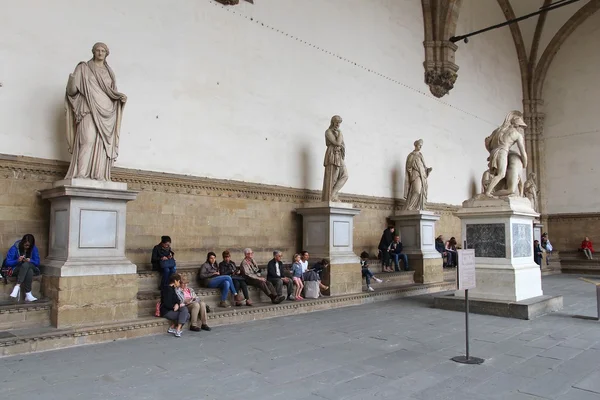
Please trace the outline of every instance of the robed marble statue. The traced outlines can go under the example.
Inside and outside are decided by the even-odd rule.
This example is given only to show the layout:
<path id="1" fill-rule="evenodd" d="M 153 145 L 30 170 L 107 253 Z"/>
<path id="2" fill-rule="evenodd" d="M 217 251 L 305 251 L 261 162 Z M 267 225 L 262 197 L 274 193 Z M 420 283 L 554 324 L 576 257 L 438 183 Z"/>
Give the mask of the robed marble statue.
<path id="1" fill-rule="evenodd" d="M 65 179 L 76 178 L 81 178 L 105 181 L 111 181 L 111 168 L 118 155 L 119 137 L 123 110 L 127 97 L 117 90 L 115 75 L 113 71 L 106 61 L 109 54 L 109 48 L 103 43 L 96 43 L 92 49 L 93 58 L 86 62 L 80 62 L 69 76 L 66 91 L 66 109 L 67 129 L 66 133 L 69 151 L 72 155 L 70 166 Z"/>
<path id="2" fill-rule="evenodd" d="M 528 198 L 530 201 L 534 210 L 539 213 L 539 209 L 538 196 L 539 192 L 537 184 L 536 174 L 534 172 L 530 172 L 524 186 L 524 196 Z"/>
<path id="3" fill-rule="evenodd" d="M 404 191 L 405 200 L 404 210 L 423 210 L 427 200 L 428 185 L 427 180 L 432 168 L 426 166 L 421 150 L 424 141 L 420 139 L 414 142 L 414 151 L 409 154 L 406 161 L 406 165 Z"/>
<path id="4" fill-rule="evenodd" d="M 331 122 L 329 127 L 325 133 L 325 140 L 327 148 L 324 159 L 324 164 L 325 169 L 324 176 L 322 196 L 322 201 L 339 202 L 338 194 L 348 179 L 348 175 L 345 163 L 345 145 L 343 135 L 339 128 L 343 118 L 336 115 L 331 118 Z"/>

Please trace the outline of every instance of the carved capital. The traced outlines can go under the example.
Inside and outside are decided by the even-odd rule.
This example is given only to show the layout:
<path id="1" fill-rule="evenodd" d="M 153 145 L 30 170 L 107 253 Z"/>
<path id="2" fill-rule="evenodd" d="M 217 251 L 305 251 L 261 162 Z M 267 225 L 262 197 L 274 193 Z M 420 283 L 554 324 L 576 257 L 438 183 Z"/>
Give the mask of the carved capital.
<path id="1" fill-rule="evenodd" d="M 432 94 L 436 97 L 440 98 L 449 93 L 449 91 L 453 88 L 455 83 L 458 76 L 456 72 L 449 70 L 442 70 L 433 69 L 425 71 L 425 82 L 429 87 Z"/>

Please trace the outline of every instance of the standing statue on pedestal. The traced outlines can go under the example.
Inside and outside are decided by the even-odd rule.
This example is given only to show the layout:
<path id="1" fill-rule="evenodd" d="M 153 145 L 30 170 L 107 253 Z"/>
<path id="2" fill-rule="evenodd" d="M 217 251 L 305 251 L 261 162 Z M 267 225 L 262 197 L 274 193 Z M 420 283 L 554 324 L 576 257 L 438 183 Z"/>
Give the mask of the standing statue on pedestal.
<path id="1" fill-rule="evenodd" d="M 536 181 L 536 175 L 533 171 L 529 175 L 527 180 L 524 185 L 524 196 L 528 198 L 530 201 L 534 210 L 539 213 L 538 196 L 539 192 Z"/>
<path id="2" fill-rule="evenodd" d="M 423 156 L 420 151 L 424 141 L 420 139 L 414 142 L 415 150 L 408 155 L 406 162 L 406 166 L 404 190 L 405 201 L 404 210 L 423 210 L 427 200 L 427 194 L 428 188 L 427 179 L 433 168 L 426 167 Z"/>
<path id="3" fill-rule="evenodd" d="M 348 175 L 345 163 L 345 146 L 342 133 L 339 128 L 342 121 L 340 116 L 335 115 L 331 119 L 331 123 L 329 128 L 325 133 L 326 144 L 327 148 L 324 159 L 324 165 L 325 169 L 322 196 L 322 201 L 335 202 L 339 202 L 338 194 L 348 179 Z"/>
<path id="4" fill-rule="evenodd" d="M 485 196 L 491 197 L 496 196 L 510 196 L 512 195 L 523 196 L 522 189 L 521 173 L 527 165 L 527 156 L 525 148 L 524 135 L 524 128 L 526 125 L 523 120 L 523 116 L 521 112 L 517 111 L 511 111 L 507 115 L 503 124 L 485 139 L 485 145 L 490 154 L 488 158 L 488 167 L 492 177 L 485 191 Z M 509 150 L 515 143 L 518 147 L 519 153 Z M 497 186 L 505 179 L 505 183 L 501 189 Z"/>
<path id="5" fill-rule="evenodd" d="M 65 179 L 81 178 L 105 181 L 110 181 L 111 168 L 118 155 L 119 136 L 123 110 L 127 97 L 123 94 L 117 91 L 115 74 L 105 60 L 109 53 L 109 48 L 103 43 L 97 43 L 92 48 L 93 58 L 86 62 L 80 62 L 73 73 L 69 75 L 66 92 L 67 139 L 69 151 L 72 155 L 70 166 Z"/>

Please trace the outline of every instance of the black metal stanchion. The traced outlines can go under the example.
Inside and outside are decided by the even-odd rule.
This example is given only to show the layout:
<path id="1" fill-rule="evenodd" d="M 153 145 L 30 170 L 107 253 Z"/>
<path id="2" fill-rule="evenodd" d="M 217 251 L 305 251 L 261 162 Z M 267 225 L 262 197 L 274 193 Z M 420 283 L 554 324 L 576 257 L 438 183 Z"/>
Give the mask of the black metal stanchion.
<path id="1" fill-rule="evenodd" d="M 469 341 L 469 309 L 468 288 L 465 291 L 465 324 L 466 330 L 465 334 L 466 340 L 466 356 L 457 356 L 450 359 L 456 362 L 466 364 L 482 364 L 484 361 L 484 359 L 470 356 Z"/>

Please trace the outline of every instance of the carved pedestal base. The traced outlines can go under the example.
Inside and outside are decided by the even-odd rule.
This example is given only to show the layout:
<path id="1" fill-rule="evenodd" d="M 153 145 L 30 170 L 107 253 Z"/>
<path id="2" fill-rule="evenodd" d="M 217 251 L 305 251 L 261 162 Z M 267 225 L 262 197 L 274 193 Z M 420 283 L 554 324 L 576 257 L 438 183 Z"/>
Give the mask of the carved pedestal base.
<path id="1" fill-rule="evenodd" d="M 78 179 L 55 182 L 53 189 L 42 191 L 42 198 L 50 200 L 51 207 L 49 243 L 49 253 L 44 263 L 44 292 L 52 301 L 52 324 L 57 327 L 68 327 L 133 319 L 137 317 L 137 294 L 138 288 L 136 268 L 125 256 L 126 204 L 137 197 L 137 192 L 127 190 L 126 184 Z"/>
<path id="2" fill-rule="evenodd" d="M 297 209 L 297 213 L 303 216 L 303 249 L 309 252 L 313 261 L 327 257 L 330 261 L 330 265 L 323 278 L 323 283 L 330 286 L 330 295 L 337 295 L 359 293 L 362 289 L 362 278 L 359 257 L 353 252 L 353 219 L 355 215 L 359 214 L 360 210 L 354 209 L 350 203 L 319 202 L 305 205 L 305 207 Z"/>
<path id="3" fill-rule="evenodd" d="M 442 255 L 435 248 L 435 223 L 441 218 L 434 213 L 429 211 L 416 210 L 414 211 L 399 211 L 389 219 L 395 221 L 396 231 L 399 232 L 403 246 L 403 252 L 408 255 L 410 268 L 415 271 L 414 278 L 415 282 L 420 283 L 431 283 L 442 282 L 444 279 Z"/>
<path id="4" fill-rule="evenodd" d="M 497 199 L 491 198 L 479 200 L 470 200 L 463 203 L 463 207 L 457 214 L 462 223 L 462 248 L 475 249 L 476 265 L 476 288 L 468 291 L 473 298 L 517 302 L 543 295 L 540 268 L 533 260 L 533 219 L 539 216 L 532 208 L 528 198 L 511 197 Z"/>

